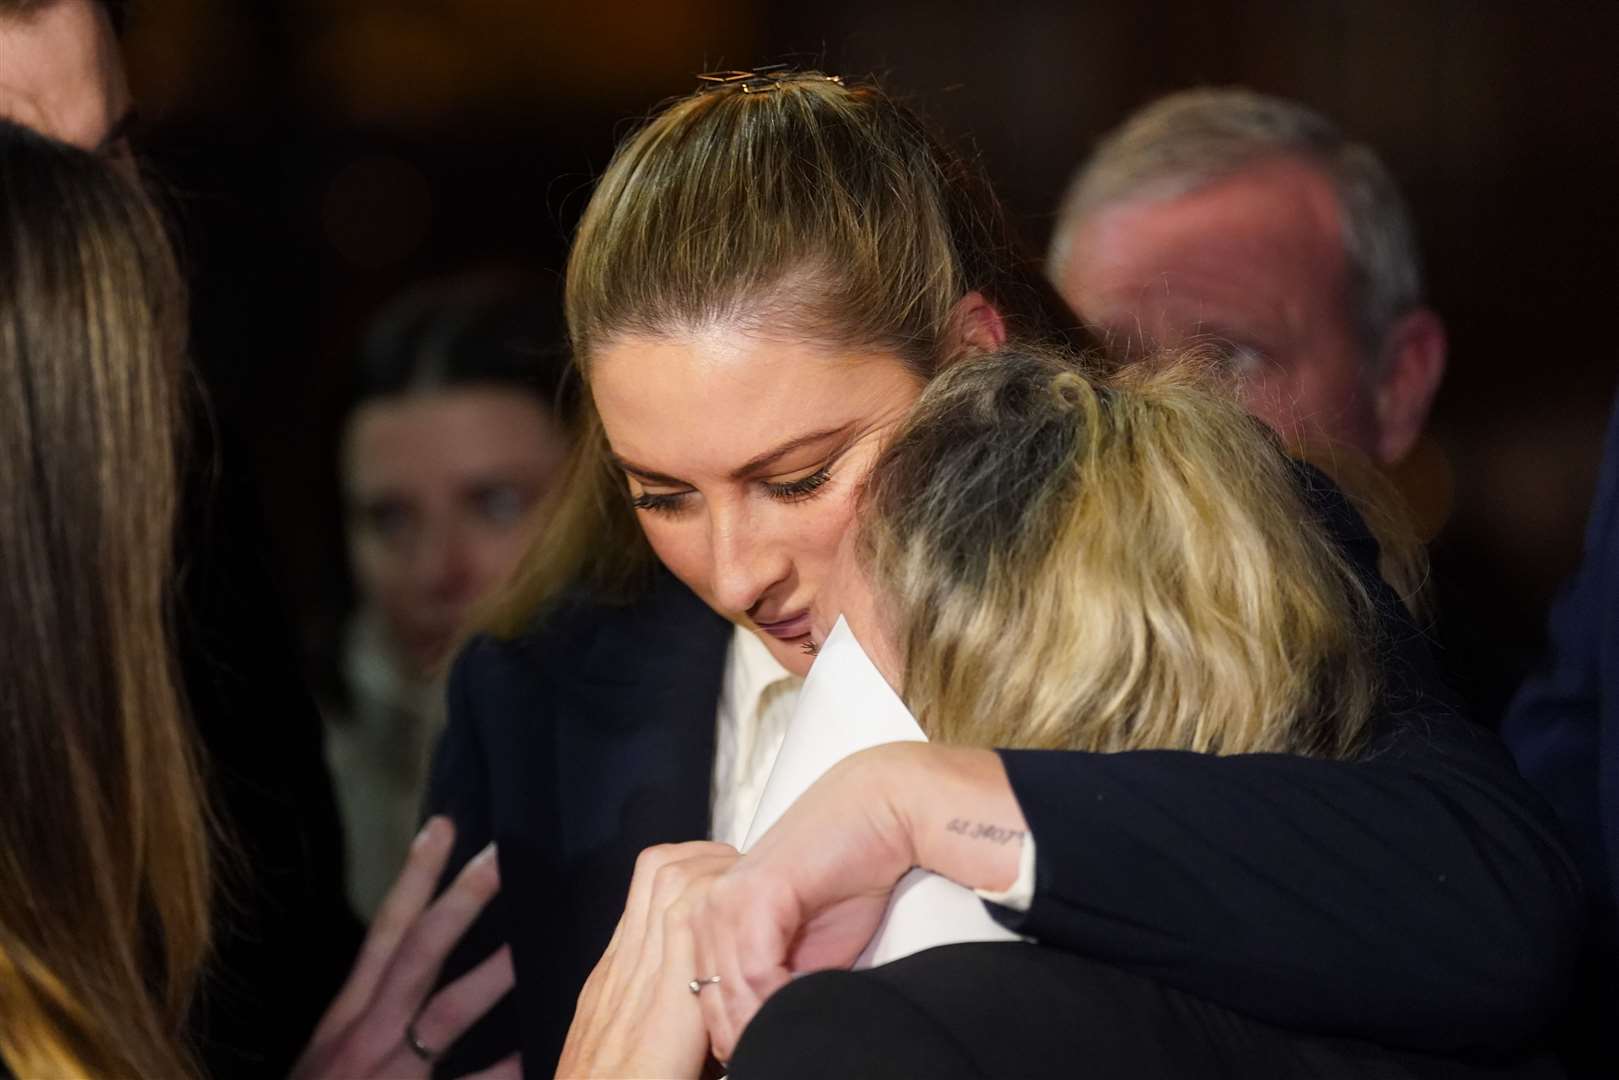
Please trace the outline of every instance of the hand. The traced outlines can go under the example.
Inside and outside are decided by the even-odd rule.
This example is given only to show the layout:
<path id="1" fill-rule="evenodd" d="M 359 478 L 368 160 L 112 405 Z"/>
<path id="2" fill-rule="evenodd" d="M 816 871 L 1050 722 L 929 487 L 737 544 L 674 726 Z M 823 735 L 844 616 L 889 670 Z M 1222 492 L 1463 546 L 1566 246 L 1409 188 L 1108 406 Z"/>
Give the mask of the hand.
<path id="1" fill-rule="evenodd" d="M 701 1011 L 689 985 L 698 974 L 690 921 L 690 905 L 709 883 L 738 861 L 736 850 L 724 844 L 697 842 L 649 848 L 638 857 L 624 912 L 603 955 L 582 990 L 556 1073 L 557 1077 L 652 1077 L 697 1079 L 707 1061 L 709 1045 Z"/>
<path id="2" fill-rule="evenodd" d="M 698 976 L 720 975 L 720 981 L 697 995 L 715 1056 L 728 1061 L 742 1031 L 763 1002 L 798 972 L 851 966 L 878 928 L 894 885 L 913 864 L 914 857 L 900 817 L 894 813 L 877 780 L 886 759 L 872 750 L 843 760 L 812 785 L 730 870 L 687 899 L 693 911 Z"/>
<path id="3" fill-rule="evenodd" d="M 404 868 L 381 907 L 348 980 L 323 1017 L 293 1071 L 291 1080 L 384 1077 L 406 1080 L 429 1077 L 433 1067 L 406 1043 L 406 1029 L 410 1026 L 422 1044 L 441 1053 L 509 991 L 514 981 L 509 948 L 503 948 L 423 1004 L 448 953 L 500 887 L 494 845 L 473 858 L 439 899 L 428 905 L 452 849 L 455 830 L 447 818 L 430 819 L 415 841 Z M 521 1072 L 518 1056 L 514 1055 L 466 1080 L 519 1080 Z"/>
<path id="4" fill-rule="evenodd" d="M 1018 845 L 975 840 L 976 829 L 961 823 L 996 823 L 995 836 L 1022 835 L 1026 825 L 998 756 L 990 751 L 916 743 L 896 743 L 869 749 L 844 759 L 813 784 L 747 854 L 725 873 L 688 890 L 699 976 L 720 975 L 720 982 L 697 995 L 715 1056 L 728 1061 L 743 1030 L 764 1002 L 798 972 L 852 966 L 879 927 L 895 883 L 915 865 L 936 872 L 970 888 L 1003 889 L 1017 876 Z"/>

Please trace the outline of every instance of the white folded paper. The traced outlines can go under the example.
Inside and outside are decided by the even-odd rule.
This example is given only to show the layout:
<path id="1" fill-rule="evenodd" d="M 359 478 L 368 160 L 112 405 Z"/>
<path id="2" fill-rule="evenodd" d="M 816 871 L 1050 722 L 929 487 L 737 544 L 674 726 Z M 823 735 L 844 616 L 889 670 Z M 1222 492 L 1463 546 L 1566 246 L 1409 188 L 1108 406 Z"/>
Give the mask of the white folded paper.
<path id="1" fill-rule="evenodd" d="M 802 687 L 793 718 L 762 795 L 742 850 L 748 850 L 805 790 L 837 762 L 861 749 L 896 741 L 926 741 L 926 735 L 858 643 L 841 617 L 824 643 Z M 863 968 L 885 963 L 935 946 L 967 942 L 1020 940 L 990 917 L 976 893 L 938 875 L 915 868 L 899 881 L 878 931 L 854 966 Z"/>

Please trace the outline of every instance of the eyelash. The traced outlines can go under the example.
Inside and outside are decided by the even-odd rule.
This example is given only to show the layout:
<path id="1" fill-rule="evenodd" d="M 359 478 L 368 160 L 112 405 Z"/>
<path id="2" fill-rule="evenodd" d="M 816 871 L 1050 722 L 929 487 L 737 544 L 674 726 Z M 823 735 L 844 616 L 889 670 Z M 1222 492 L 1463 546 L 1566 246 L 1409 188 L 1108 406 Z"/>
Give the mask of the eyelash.
<path id="1" fill-rule="evenodd" d="M 830 467 L 823 467 L 814 473 L 795 481 L 784 484 L 765 484 L 766 490 L 770 497 L 785 502 L 794 502 L 809 498 L 830 480 Z"/>
<path id="2" fill-rule="evenodd" d="M 634 509 L 656 513 L 671 514 L 676 512 L 680 509 L 685 493 L 675 494 L 660 494 L 645 493 L 632 497 L 631 504 Z"/>
<path id="3" fill-rule="evenodd" d="M 804 501 L 814 496 L 830 479 L 830 465 L 798 480 L 783 484 L 765 484 L 766 493 L 770 498 L 789 503 Z M 669 514 L 678 513 L 688 492 L 668 494 L 645 493 L 632 497 L 631 504 L 634 509 L 656 513 Z"/>

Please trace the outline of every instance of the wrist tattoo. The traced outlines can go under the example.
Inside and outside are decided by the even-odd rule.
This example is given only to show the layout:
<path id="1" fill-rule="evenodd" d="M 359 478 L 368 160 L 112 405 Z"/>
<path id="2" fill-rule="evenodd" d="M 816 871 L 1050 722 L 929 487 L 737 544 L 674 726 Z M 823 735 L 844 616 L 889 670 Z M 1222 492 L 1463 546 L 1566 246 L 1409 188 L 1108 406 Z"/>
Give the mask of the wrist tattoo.
<path id="1" fill-rule="evenodd" d="M 946 826 L 947 830 L 970 839 L 982 839 L 998 845 L 1004 845 L 1013 841 L 1021 842 L 1026 835 L 1026 830 L 1012 829 L 979 822 L 973 822 L 960 818 L 953 818 Z"/>

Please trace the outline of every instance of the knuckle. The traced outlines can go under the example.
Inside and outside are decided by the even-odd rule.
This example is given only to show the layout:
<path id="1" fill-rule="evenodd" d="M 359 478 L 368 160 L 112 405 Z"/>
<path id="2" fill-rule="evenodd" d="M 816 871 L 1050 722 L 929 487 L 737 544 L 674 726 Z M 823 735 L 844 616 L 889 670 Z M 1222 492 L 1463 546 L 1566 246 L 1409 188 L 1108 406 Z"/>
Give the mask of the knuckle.
<path id="1" fill-rule="evenodd" d="M 643 849 L 637 857 L 634 870 L 635 876 L 651 875 L 655 874 L 665 865 L 675 857 L 673 853 L 675 845 L 663 844 Z"/>
<path id="2" fill-rule="evenodd" d="M 678 894 L 684 890 L 689 880 L 689 872 L 681 862 L 668 862 L 657 868 L 653 878 L 654 896 L 661 900 Z"/>

